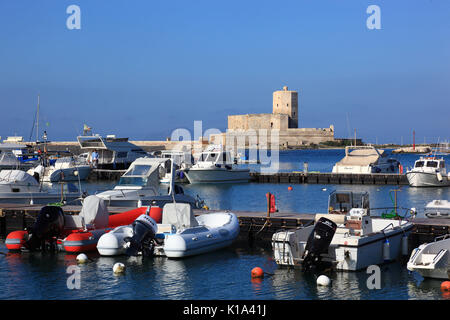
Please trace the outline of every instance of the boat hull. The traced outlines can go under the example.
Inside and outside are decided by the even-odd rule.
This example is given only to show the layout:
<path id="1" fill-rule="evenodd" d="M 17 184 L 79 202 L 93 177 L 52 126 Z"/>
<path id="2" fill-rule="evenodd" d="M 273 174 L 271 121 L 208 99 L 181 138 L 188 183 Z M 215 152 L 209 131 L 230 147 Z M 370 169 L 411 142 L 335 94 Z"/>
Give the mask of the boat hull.
<path id="1" fill-rule="evenodd" d="M 44 177 L 44 181 L 56 182 L 65 181 L 71 181 L 86 180 L 92 169 L 90 166 L 79 166 L 81 167 L 72 168 L 58 169 L 53 171 L 48 177 Z"/>
<path id="2" fill-rule="evenodd" d="M 236 169 L 228 170 L 224 168 L 198 169 L 200 168 L 191 168 L 185 171 L 185 173 L 187 178 L 191 184 L 196 183 L 209 183 L 232 182 L 247 182 L 250 180 L 249 169 Z"/>
<path id="3" fill-rule="evenodd" d="M 412 252 L 407 265 L 407 269 L 411 271 L 415 271 L 422 275 L 425 278 L 446 279 L 450 279 L 450 239 L 443 239 L 443 240 L 422 244 Z"/>
<path id="4" fill-rule="evenodd" d="M 406 175 L 407 178 L 410 186 L 415 187 L 443 187 L 450 186 L 450 182 L 447 175 L 442 175 L 442 179 L 441 182 L 438 178 L 438 176 L 436 173 L 418 172 L 408 172 Z"/>

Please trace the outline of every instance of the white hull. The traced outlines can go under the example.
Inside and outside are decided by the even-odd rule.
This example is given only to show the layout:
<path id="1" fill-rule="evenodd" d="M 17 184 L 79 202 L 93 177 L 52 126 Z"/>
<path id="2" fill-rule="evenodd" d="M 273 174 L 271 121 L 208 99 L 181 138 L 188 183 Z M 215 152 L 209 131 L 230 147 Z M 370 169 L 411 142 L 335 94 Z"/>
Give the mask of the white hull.
<path id="1" fill-rule="evenodd" d="M 247 182 L 250 178 L 249 169 L 233 169 L 229 170 L 224 168 L 216 168 L 191 168 L 185 171 L 186 176 L 191 184 L 196 183 L 206 183 L 229 182 Z"/>
<path id="2" fill-rule="evenodd" d="M 70 168 L 52 170 L 48 175 L 44 176 L 43 181 L 46 182 L 72 181 L 85 180 L 88 176 L 92 169 L 91 167 L 86 165 L 87 166 L 82 166 Z"/>
<path id="3" fill-rule="evenodd" d="M 410 186 L 415 187 L 443 187 L 450 186 L 450 182 L 447 175 L 441 175 L 442 179 L 438 179 L 438 175 L 435 173 L 422 172 L 418 172 L 410 171 L 406 175 Z"/>
<path id="4" fill-rule="evenodd" d="M 33 192 L 31 193 L 0 193 L 0 203 L 6 203 L 29 204 L 45 204 L 57 202 L 61 201 L 61 195 L 57 193 L 41 192 Z M 72 193 L 68 194 L 64 194 L 64 198 L 67 202 L 71 202 L 75 200 L 80 197 L 80 193 Z"/>
<path id="5" fill-rule="evenodd" d="M 417 272 L 426 278 L 446 279 L 450 279 L 450 239 L 445 239 L 427 244 L 423 244 L 418 248 L 414 249 L 407 264 L 408 270 Z"/>

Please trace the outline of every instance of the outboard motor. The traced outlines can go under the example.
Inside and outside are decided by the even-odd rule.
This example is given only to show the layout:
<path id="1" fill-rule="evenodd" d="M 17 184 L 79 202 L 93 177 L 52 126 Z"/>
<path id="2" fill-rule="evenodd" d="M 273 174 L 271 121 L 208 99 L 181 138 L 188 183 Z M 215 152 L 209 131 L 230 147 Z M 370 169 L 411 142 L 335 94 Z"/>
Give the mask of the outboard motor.
<path id="1" fill-rule="evenodd" d="M 33 251 L 39 249 L 46 250 L 46 243 L 49 243 L 51 248 L 56 249 L 56 245 L 55 238 L 61 235 L 63 231 L 64 227 L 64 215 L 63 211 L 61 207 L 55 206 L 44 206 L 41 210 L 34 225 L 29 232 L 29 236 L 28 240 L 24 243 L 25 248 Z"/>
<path id="2" fill-rule="evenodd" d="M 303 256 L 303 267 L 305 271 L 308 271 L 314 267 L 320 267 L 321 261 L 321 253 L 327 253 L 330 244 L 337 228 L 337 224 L 327 218 L 321 217 L 316 224 L 308 239 Z"/>
<path id="3" fill-rule="evenodd" d="M 140 251 L 143 256 L 151 256 L 153 253 L 153 248 L 154 244 L 153 241 L 157 232 L 157 224 L 154 219 L 149 216 L 145 214 L 141 214 L 132 224 L 133 232 L 133 237 L 124 239 L 125 242 L 129 242 L 129 246 L 126 251 L 126 254 L 130 256 L 137 256 Z"/>

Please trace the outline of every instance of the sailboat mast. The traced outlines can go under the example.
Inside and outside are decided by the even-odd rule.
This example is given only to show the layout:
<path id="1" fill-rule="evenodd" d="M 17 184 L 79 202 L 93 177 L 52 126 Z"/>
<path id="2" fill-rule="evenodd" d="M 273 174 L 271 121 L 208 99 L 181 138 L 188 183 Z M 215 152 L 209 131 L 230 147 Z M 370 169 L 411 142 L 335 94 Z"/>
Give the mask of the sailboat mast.
<path id="1" fill-rule="evenodd" d="M 36 124 L 36 142 L 40 141 L 39 140 L 39 114 L 40 100 L 40 96 L 38 93 L 38 102 L 37 107 Z"/>

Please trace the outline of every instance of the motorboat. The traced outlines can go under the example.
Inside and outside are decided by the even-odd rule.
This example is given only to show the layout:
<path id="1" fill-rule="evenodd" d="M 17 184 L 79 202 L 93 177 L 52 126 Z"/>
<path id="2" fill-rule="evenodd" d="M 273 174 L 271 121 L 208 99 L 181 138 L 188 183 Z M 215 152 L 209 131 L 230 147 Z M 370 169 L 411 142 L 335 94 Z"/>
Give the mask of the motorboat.
<path id="1" fill-rule="evenodd" d="M 97 196 L 105 200 L 109 206 L 115 206 L 138 207 L 148 205 L 156 205 L 162 207 L 165 203 L 172 202 L 174 198 L 176 202 L 188 203 L 195 208 L 203 207 L 199 199 L 183 193 L 183 189 L 175 183 L 172 177 L 172 183 L 168 186 L 166 195 L 160 192 L 160 179 L 166 175 L 166 167 L 170 166 L 172 159 L 153 158 L 145 157 L 139 158 L 132 163 L 125 173 L 121 176 L 117 185 L 111 190 L 105 191 L 97 194 Z M 173 178 L 175 170 L 171 170 Z"/>
<path id="2" fill-rule="evenodd" d="M 79 190 L 73 184 L 67 183 L 62 183 L 60 186 L 53 187 L 39 183 L 38 179 L 26 172 L 19 170 L 0 170 L 0 203 L 42 204 L 45 204 L 62 201 L 71 202 L 77 199 L 81 196 Z"/>
<path id="3" fill-rule="evenodd" d="M 333 166 L 332 173 L 342 174 L 346 173 L 349 174 L 362 174 L 385 173 L 398 173 L 399 169 L 399 161 L 393 158 L 389 158 L 384 150 L 378 149 L 372 146 L 345 146 L 345 157 L 338 162 Z"/>
<path id="4" fill-rule="evenodd" d="M 74 253 L 91 251 L 96 249 L 97 242 L 100 236 L 108 232 L 117 226 L 130 224 L 139 216 L 144 213 L 150 215 L 150 208 L 143 207 L 116 214 L 110 215 L 103 200 L 93 195 L 84 198 L 82 209 L 79 214 L 73 214 L 65 213 L 61 206 L 47 206 L 43 207 L 38 215 L 35 223 L 30 230 L 20 230 L 9 233 L 5 241 L 6 247 L 10 250 L 18 250 L 27 249 L 32 251 L 52 249 L 53 250 L 70 252 Z M 152 212 L 156 219 L 161 219 L 161 208 L 155 208 Z"/>
<path id="5" fill-rule="evenodd" d="M 128 141 L 128 138 L 119 138 L 114 135 L 108 135 L 105 137 L 96 134 L 94 135 L 88 135 L 78 136 L 77 139 L 81 150 L 87 150 L 88 152 L 87 161 L 92 162 L 91 154 L 95 149 L 99 155 L 98 160 L 98 168 L 103 169 L 126 169 L 132 162 L 141 157 L 149 156 L 145 150 Z"/>
<path id="6" fill-rule="evenodd" d="M 192 167 L 193 163 L 193 157 L 191 153 L 186 151 L 170 150 L 165 150 L 161 152 L 160 157 L 164 159 L 173 159 L 174 169 L 176 170 L 175 175 L 175 183 L 187 183 L 188 181 L 185 175 L 183 170 Z M 166 169 L 166 175 L 160 179 L 160 183 L 170 183 L 171 175 L 171 169 L 169 165 Z"/>
<path id="7" fill-rule="evenodd" d="M 79 158 L 75 156 L 57 158 L 53 165 L 48 166 L 44 167 L 45 166 L 40 165 L 27 171 L 29 174 L 33 175 L 37 172 L 42 182 L 49 182 L 74 181 L 82 181 L 86 179 L 92 170 L 92 166 L 83 161 L 83 158 Z"/>
<path id="8" fill-rule="evenodd" d="M 417 248 L 413 250 L 407 264 L 407 269 L 410 271 L 415 271 L 422 275 L 425 278 L 450 279 L 450 239 L 449 234 L 436 238 L 434 242 L 422 244 Z"/>
<path id="9" fill-rule="evenodd" d="M 136 255 L 140 254 L 147 255 L 165 256 L 169 258 L 182 258 L 214 251 L 229 246 L 237 237 L 239 233 L 239 222 L 235 214 L 228 212 L 215 212 L 194 216 L 191 205 L 180 203 L 168 203 L 164 205 L 161 224 L 156 224 L 146 217 L 139 217 L 132 225 L 119 227 L 101 237 L 98 242 L 97 249 L 101 255 L 118 255 L 123 254 Z"/>
<path id="10" fill-rule="evenodd" d="M 214 146 L 213 148 L 208 148 L 200 154 L 195 164 L 190 168 L 183 170 L 190 183 L 207 183 L 230 182 L 246 182 L 250 181 L 249 168 L 241 168 L 236 163 L 230 152 Z"/>
<path id="11" fill-rule="evenodd" d="M 26 169 L 30 168 L 38 163 L 38 159 L 37 155 L 31 154 L 28 152 L 28 148 L 26 145 L 14 143 L 0 143 L 0 170 L 5 169 Z"/>
<path id="12" fill-rule="evenodd" d="M 447 173 L 445 161 L 443 157 L 439 158 L 432 156 L 425 157 L 420 157 L 420 159 L 415 161 L 413 169 L 407 171 L 406 176 L 408 180 L 410 186 L 415 187 L 443 187 L 450 186 L 450 173 Z"/>
<path id="13" fill-rule="evenodd" d="M 354 271 L 363 269 L 371 265 L 378 265 L 408 254 L 408 236 L 414 225 L 409 221 L 397 219 L 387 219 L 371 216 L 370 211 L 369 196 L 367 192 L 335 191 L 329 195 L 328 214 L 316 214 L 314 223 L 294 230 L 282 230 L 273 234 L 272 241 L 272 246 L 276 263 L 281 266 L 289 266 L 303 268 L 304 270 L 319 269 L 325 267 L 339 270 Z"/>
<path id="14" fill-rule="evenodd" d="M 425 206 L 425 215 L 429 218 L 450 218 L 450 202 L 447 200 L 434 200 L 430 202 Z"/>

